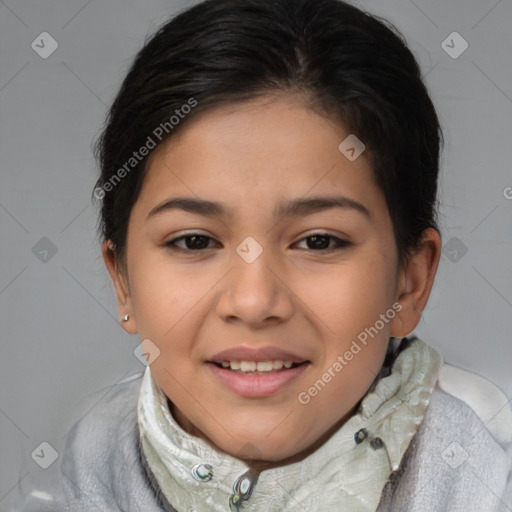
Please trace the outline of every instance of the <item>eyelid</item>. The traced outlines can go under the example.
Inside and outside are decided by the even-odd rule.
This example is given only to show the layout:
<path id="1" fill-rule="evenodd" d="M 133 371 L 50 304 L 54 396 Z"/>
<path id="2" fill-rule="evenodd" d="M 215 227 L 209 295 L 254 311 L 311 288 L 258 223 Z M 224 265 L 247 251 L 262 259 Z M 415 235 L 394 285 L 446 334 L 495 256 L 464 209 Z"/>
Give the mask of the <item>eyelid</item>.
<path id="1" fill-rule="evenodd" d="M 305 234 L 301 235 L 300 241 L 307 238 L 314 236 L 326 236 L 334 238 L 344 242 L 349 242 L 349 236 L 339 232 L 336 234 L 327 230 L 323 230 L 318 228 L 306 232 Z"/>
<path id="2" fill-rule="evenodd" d="M 183 239 L 195 236 L 200 236 L 214 241 L 218 243 L 216 239 L 208 234 L 197 231 L 192 231 L 186 232 L 179 233 L 171 238 L 169 241 L 164 242 L 164 246 L 169 248 L 188 253 L 200 253 L 204 251 L 209 250 L 210 248 L 198 250 L 194 251 L 189 249 L 185 249 L 176 245 L 176 242 L 183 240 Z"/>
<path id="3" fill-rule="evenodd" d="M 314 253 L 325 253 L 334 252 L 339 249 L 345 248 L 353 245 L 353 242 L 341 237 L 328 232 L 322 231 L 313 231 L 302 236 L 294 245 L 295 245 L 309 238 L 316 236 L 329 238 L 335 241 L 335 246 L 330 248 L 318 250 L 308 249 L 303 250 Z"/>

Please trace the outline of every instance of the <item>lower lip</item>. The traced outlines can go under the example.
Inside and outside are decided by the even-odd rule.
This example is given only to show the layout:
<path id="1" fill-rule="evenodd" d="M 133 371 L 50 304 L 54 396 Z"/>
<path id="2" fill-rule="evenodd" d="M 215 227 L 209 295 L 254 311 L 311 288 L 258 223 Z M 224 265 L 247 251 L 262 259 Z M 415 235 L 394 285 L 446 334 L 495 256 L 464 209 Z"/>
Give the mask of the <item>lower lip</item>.
<path id="1" fill-rule="evenodd" d="M 243 374 L 221 368 L 213 363 L 206 363 L 218 380 L 239 395 L 245 397 L 266 397 L 271 396 L 283 388 L 289 383 L 300 376 L 310 365 L 310 363 L 304 363 L 296 367 L 275 372 L 267 375 L 261 374 Z"/>

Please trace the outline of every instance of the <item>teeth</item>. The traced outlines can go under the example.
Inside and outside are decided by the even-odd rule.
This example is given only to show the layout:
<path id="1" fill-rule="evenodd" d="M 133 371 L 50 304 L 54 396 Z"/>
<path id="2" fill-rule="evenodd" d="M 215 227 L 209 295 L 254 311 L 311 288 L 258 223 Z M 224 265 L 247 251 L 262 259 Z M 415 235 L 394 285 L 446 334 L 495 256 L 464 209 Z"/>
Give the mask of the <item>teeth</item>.
<path id="1" fill-rule="evenodd" d="M 222 361 L 221 365 L 224 368 L 234 370 L 239 370 L 242 372 L 270 372 L 274 370 L 279 370 L 283 368 L 289 369 L 294 364 L 290 361 L 273 360 L 256 362 L 254 361 L 235 361 Z"/>
<path id="2" fill-rule="evenodd" d="M 240 370 L 244 372 L 253 371 L 255 371 L 257 367 L 257 363 L 253 361 L 241 361 L 240 364 Z"/>
<path id="3" fill-rule="evenodd" d="M 273 369 L 273 365 L 272 361 L 267 361 L 265 362 L 258 362 L 256 363 L 256 367 L 257 371 L 272 371 Z"/>

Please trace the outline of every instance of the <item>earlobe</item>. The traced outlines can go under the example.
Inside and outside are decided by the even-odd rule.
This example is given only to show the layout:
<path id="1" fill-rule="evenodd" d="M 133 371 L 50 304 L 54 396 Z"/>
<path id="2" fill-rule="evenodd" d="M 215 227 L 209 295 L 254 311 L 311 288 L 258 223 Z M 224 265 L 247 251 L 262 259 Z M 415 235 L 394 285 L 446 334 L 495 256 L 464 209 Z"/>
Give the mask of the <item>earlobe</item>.
<path id="1" fill-rule="evenodd" d="M 410 258 L 401 272 L 398 283 L 396 300 L 401 304 L 402 308 L 393 320 L 391 328 L 391 336 L 398 337 L 404 337 L 408 335 L 415 329 L 421 318 L 422 313 L 426 305 L 431 292 L 441 253 L 441 240 L 438 231 L 429 227 L 424 233 L 420 247 Z"/>
<path id="2" fill-rule="evenodd" d="M 130 291 L 128 284 L 126 272 L 121 269 L 116 259 L 114 244 L 109 240 L 105 240 L 102 245 L 102 253 L 105 264 L 114 284 L 119 314 L 120 322 L 124 330 L 130 334 L 137 334 L 137 328 Z"/>

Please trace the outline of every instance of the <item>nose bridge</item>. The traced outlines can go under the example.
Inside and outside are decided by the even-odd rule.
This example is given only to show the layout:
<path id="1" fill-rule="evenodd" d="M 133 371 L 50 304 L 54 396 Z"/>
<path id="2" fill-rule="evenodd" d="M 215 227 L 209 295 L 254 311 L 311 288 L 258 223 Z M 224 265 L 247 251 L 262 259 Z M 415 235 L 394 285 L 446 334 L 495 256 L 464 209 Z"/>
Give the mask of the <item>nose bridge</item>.
<path id="1" fill-rule="evenodd" d="M 279 279 L 279 263 L 275 260 L 273 251 L 263 247 L 255 240 L 249 237 L 236 248 L 235 268 L 230 273 L 218 305 L 218 315 L 225 317 L 237 317 L 241 320 L 248 322 L 255 323 L 262 321 L 270 317 L 275 317 L 283 319 L 291 315 L 293 306 L 289 290 L 283 283 L 284 279 Z"/>
<path id="2" fill-rule="evenodd" d="M 262 293 L 273 293 L 275 285 L 275 274 L 269 269 L 272 265 L 271 258 L 272 258 L 271 251 L 267 249 L 256 252 L 256 248 L 250 247 L 250 242 L 240 246 L 236 251 L 243 253 L 234 271 L 234 286 L 239 289 L 247 288 L 244 293 L 252 290 L 256 292 L 259 290 Z"/>

